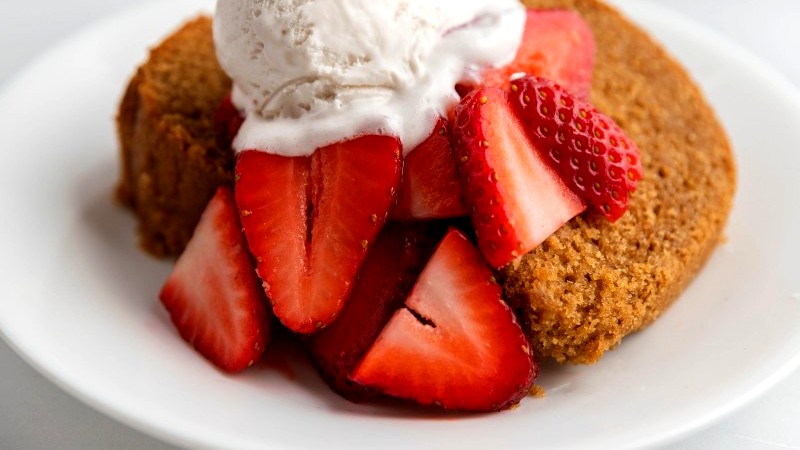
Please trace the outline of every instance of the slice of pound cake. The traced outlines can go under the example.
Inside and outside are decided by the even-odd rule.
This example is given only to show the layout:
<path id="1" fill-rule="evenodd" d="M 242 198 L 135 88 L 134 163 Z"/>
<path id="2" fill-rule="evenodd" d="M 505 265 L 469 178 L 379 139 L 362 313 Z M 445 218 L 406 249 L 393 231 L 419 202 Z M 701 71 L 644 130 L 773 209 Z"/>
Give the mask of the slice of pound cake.
<path id="1" fill-rule="evenodd" d="M 641 152 L 644 176 L 625 216 L 614 224 L 596 215 L 583 215 L 572 220 L 516 265 L 502 269 L 501 278 L 508 301 L 517 308 L 530 330 L 530 335 L 539 354 L 564 362 L 593 363 L 626 335 L 651 323 L 671 304 L 695 276 L 719 242 L 731 207 L 735 189 L 735 165 L 729 142 L 715 115 L 686 71 L 645 33 L 612 9 L 592 0 L 536 0 L 526 2 L 530 7 L 573 7 L 587 20 L 595 35 L 597 51 L 591 98 L 597 108 L 612 117 L 637 144 Z"/>
<path id="2" fill-rule="evenodd" d="M 596 59 L 590 101 L 620 125 L 640 149 L 644 175 L 631 199 L 629 212 L 613 224 L 598 214 L 585 213 L 571 220 L 536 249 L 498 272 L 506 297 L 522 318 L 537 354 L 562 362 L 593 363 L 627 334 L 648 325 L 682 292 L 717 246 L 732 203 L 735 186 L 735 168 L 731 150 L 723 130 L 702 95 L 685 71 L 642 31 L 612 9 L 594 0 L 534 0 L 523 2 L 531 8 L 564 8 L 578 11 L 592 28 L 596 42 Z M 119 195 L 138 214 L 142 246 L 156 255 L 177 255 L 183 250 L 205 206 L 219 185 L 233 183 L 233 151 L 215 141 L 214 111 L 230 89 L 230 82 L 217 63 L 211 36 L 210 19 L 201 18 L 189 23 L 153 50 L 150 57 L 132 79 L 120 108 L 118 126 L 122 149 L 122 177 Z"/>
<path id="3" fill-rule="evenodd" d="M 151 253 L 161 256 L 177 255 L 185 248 L 203 211 L 219 185 L 231 183 L 234 160 L 231 149 L 216 145 L 213 124 L 214 110 L 230 91 L 232 83 L 216 61 L 210 19 L 202 17 L 187 24 L 151 51 L 148 61 L 140 67 L 127 88 L 118 113 L 117 122 L 122 154 L 121 180 L 118 190 L 118 198 L 134 210 L 139 220 L 139 233 L 142 246 Z"/>

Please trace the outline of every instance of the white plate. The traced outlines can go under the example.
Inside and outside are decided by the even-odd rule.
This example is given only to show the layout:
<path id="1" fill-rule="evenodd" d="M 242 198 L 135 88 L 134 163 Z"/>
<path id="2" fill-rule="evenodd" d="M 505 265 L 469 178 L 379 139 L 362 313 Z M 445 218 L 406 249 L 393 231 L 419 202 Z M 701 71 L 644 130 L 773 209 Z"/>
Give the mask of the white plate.
<path id="1" fill-rule="evenodd" d="M 210 0 L 190 2 L 152 2 L 112 18 L 54 49 L 17 77 L 0 96 L 0 133 L 4 146 L 0 168 L 0 193 L 4 214 L 0 226 L 2 285 L 0 289 L 0 333 L 22 357 L 64 389 L 113 418 L 171 442 L 186 446 L 289 449 L 320 448 L 634 448 L 667 442 L 713 421 L 763 392 L 800 363 L 800 211 L 798 200 L 800 97 L 783 79 L 744 52 L 703 29 L 650 4 L 628 0 L 620 3 L 634 18 L 658 36 L 697 76 L 734 139 L 740 170 L 740 188 L 725 245 L 718 250 L 701 275 L 671 310 L 650 329 L 631 337 L 594 367 L 547 367 L 539 381 L 549 392 L 543 400 L 525 400 L 519 409 L 499 414 L 446 418 L 406 411 L 353 405 L 332 394 L 301 359 L 274 360 L 237 378 L 224 376 L 191 351 L 177 336 L 155 296 L 171 265 L 151 259 L 136 248 L 133 217 L 110 200 L 117 173 L 117 148 L 112 123 L 116 105 L 132 69 L 145 57 L 145 49 L 194 11 L 210 7 Z"/>

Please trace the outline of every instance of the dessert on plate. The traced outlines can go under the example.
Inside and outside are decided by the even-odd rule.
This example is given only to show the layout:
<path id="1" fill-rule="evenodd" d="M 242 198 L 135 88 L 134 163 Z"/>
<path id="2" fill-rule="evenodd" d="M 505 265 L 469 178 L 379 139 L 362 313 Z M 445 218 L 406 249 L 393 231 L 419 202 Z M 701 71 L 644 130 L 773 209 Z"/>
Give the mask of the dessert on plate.
<path id="1" fill-rule="evenodd" d="M 355 3 L 219 1 L 215 18 L 200 17 L 186 24 L 154 49 L 130 82 L 121 104 L 117 122 L 123 154 L 119 197 L 137 214 L 142 247 L 159 256 L 180 256 L 160 296 L 182 337 L 223 370 L 234 372 L 252 365 L 268 347 L 270 328 L 280 325 L 301 337 L 320 372 L 333 389 L 353 401 L 384 395 L 451 410 L 498 410 L 513 405 L 526 395 L 538 373 L 537 358 L 576 363 L 594 363 L 625 336 L 650 324 L 678 297 L 719 243 L 735 190 L 735 168 L 729 143 L 712 110 L 685 71 L 656 42 L 613 9 L 596 0 L 476 1 Z"/>

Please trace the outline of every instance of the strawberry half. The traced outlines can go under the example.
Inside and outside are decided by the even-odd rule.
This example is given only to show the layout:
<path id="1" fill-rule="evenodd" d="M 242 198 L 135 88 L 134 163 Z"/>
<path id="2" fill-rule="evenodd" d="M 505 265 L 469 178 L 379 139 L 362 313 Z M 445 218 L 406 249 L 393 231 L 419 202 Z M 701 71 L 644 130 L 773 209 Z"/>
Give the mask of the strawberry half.
<path id="1" fill-rule="evenodd" d="M 231 190 L 226 187 L 220 187 L 206 208 L 191 240 L 178 260 L 172 273 L 160 292 L 160 300 L 168 311 L 181 336 L 206 358 L 223 370 L 231 373 L 241 371 L 259 360 L 268 342 L 270 328 L 265 299 L 249 255 Z"/>
<path id="2" fill-rule="evenodd" d="M 396 138 L 384 136 L 366 136 L 316 150 L 312 156 L 291 158 L 255 151 L 243 151 L 237 160 L 235 194 L 250 249 L 257 262 L 258 271 L 276 315 L 286 327 L 297 333 L 310 334 L 322 329 L 334 320 L 342 308 L 369 247 L 382 227 L 395 200 L 401 173 L 400 143 Z"/>
<path id="3" fill-rule="evenodd" d="M 480 411 L 500 410 L 516 403 L 527 394 L 538 372 L 529 343 L 510 308 L 502 301 L 500 288 L 479 253 L 459 231 L 450 230 L 425 268 L 405 304 L 390 320 L 351 377 L 355 382 L 392 396 L 413 401 L 422 405 L 435 405 L 447 410 Z"/>
<path id="4" fill-rule="evenodd" d="M 590 103 L 577 98 L 560 86 L 548 80 L 536 77 L 526 77 L 512 82 L 511 99 L 527 127 L 530 137 L 551 165 L 556 168 L 573 191 L 578 193 L 612 222 L 616 221 L 628 210 L 629 195 L 635 191 L 642 176 L 641 160 L 638 148 L 612 119 L 596 110 Z"/>
<path id="5" fill-rule="evenodd" d="M 213 126 L 218 145 L 222 148 L 230 148 L 235 137 L 244 121 L 244 118 L 233 104 L 230 93 L 221 101 L 216 110 L 213 119 Z"/>
<path id="6" fill-rule="evenodd" d="M 532 250 L 568 221 L 586 208 L 584 201 L 569 188 L 536 148 L 509 101 L 508 94 L 499 88 L 484 88 L 469 95 L 458 105 L 453 133 L 454 145 L 466 201 L 472 208 L 472 219 L 481 251 L 493 267 L 499 268 Z"/>
<path id="7" fill-rule="evenodd" d="M 484 73 L 481 85 L 487 87 L 492 86 L 508 89 L 510 81 L 515 74 L 521 73 L 536 75 L 556 81 L 578 97 L 586 99 L 590 94 L 596 46 L 592 31 L 582 17 L 575 12 L 563 10 L 528 10 L 522 42 L 514 61 L 505 67 L 490 70 Z"/>
<path id="8" fill-rule="evenodd" d="M 440 119 L 430 137 L 408 154 L 404 161 L 403 180 L 398 196 L 398 203 L 391 215 L 394 220 L 416 220 L 439 219 L 467 216 L 469 212 L 464 203 L 461 186 L 456 169 L 449 137 L 449 125 L 445 119 Z"/>
<path id="9" fill-rule="evenodd" d="M 349 380 L 350 373 L 373 343 L 391 317 L 403 304 L 446 229 L 443 225 L 428 222 L 424 223 L 393 223 L 386 226 L 368 253 L 349 298 L 339 317 L 329 326 L 312 337 L 308 344 L 313 359 L 320 373 L 333 390 L 352 401 L 361 401 L 375 394 Z"/>

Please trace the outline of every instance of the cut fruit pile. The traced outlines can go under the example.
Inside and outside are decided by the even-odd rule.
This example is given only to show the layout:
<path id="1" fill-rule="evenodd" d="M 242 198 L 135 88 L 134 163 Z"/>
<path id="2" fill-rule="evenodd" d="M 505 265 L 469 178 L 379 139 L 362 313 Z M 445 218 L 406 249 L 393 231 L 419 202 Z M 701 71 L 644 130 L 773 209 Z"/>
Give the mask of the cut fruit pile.
<path id="1" fill-rule="evenodd" d="M 204 214 L 187 249 L 160 294 L 180 334 L 211 362 L 229 373 L 243 370 L 260 358 L 269 338 L 272 315 L 293 334 L 301 337 L 321 375 L 335 391 L 354 402 L 385 396 L 452 411 L 494 411 L 517 404 L 529 391 L 539 371 L 532 347 L 494 279 L 492 269 L 501 268 L 535 248 L 572 218 L 588 209 L 615 221 L 622 216 L 642 174 L 638 150 L 617 125 L 588 103 L 595 42 L 582 18 L 567 11 L 529 11 L 525 38 L 515 61 L 506 67 L 487 71 L 481 84 L 457 86 L 464 96 L 449 119 L 441 118 L 430 137 L 403 159 L 399 140 L 385 136 L 363 136 L 322 148 L 309 157 L 290 158 L 253 150 L 238 153 L 235 189 L 220 188 Z M 229 145 L 243 120 L 227 98 L 214 117 L 219 139 Z"/>

